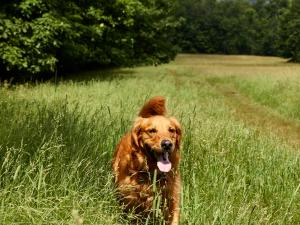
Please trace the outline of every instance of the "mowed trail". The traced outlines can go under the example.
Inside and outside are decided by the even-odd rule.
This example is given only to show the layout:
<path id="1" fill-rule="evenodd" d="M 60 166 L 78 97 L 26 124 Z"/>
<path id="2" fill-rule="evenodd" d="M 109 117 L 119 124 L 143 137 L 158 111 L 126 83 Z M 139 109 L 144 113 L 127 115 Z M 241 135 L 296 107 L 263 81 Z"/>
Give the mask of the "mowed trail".
<path id="1" fill-rule="evenodd" d="M 189 57 L 187 62 L 184 55 L 178 58 L 176 64 L 181 66 L 188 67 L 195 76 L 195 78 L 204 76 L 207 83 L 220 94 L 224 96 L 225 102 L 228 106 L 236 119 L 242 121 L 249 126 L 254 127 L 259 132 L 273 134 L 286 143 L 297 149 L 300 148 L 300 124 L 294 120 L 285 118 L 277 112 L 267 107 L 261 105 L 239 92 L 230 81 L 226 78 L 230 76 L 240 77 L 249 76 L 253 76 L 253 74 L 267 74 L 271 76 L 281 76 L 279 67 L 283 67 L 284 70 L 291 66 L 286 63 L 284 59 L 269 57 L 237 56 L 225 56 L 197 57 L 195 54 L 194 61 Z M 174 70 L 170 70 L 170 75 L 173 76 L 177 85 L 184 81 L 184 75 L 182 76 Z M 215 81 L 216 76 L 221 82 Z M 222 78 L 226 81 L 222 83 Z M 200 83 L 195 80 L 195 84 Z"/>
<path id="2" fill-rule="evenodd" d="M 233 115 L 238 119 L 243 121 L 247 125 L 254 127 L 260 132 L 266 132 L 275 134 L 280 139 L 293 147 L 298 148 L 300 147 L 300 128 L 299 124 L 292 120 L 289 120 L 283 117 L 279 114 L 270 110 L 265 107 L 258 104 L 254 102 L 246 96 L 243 95 L 231 86 L 223 84 L 211 84 L 217 91 L 225 97 L 225 102 L 232 110 Z"/>

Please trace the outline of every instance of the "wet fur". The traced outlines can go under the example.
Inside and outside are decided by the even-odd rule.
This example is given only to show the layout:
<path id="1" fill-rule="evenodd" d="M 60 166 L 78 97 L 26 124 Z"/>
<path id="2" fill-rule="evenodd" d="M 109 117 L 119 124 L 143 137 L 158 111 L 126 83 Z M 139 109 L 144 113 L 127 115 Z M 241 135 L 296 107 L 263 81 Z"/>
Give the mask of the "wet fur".
<path id="1" fill-rule="evenodd" d="M 147 102 L 142 108 L 130 132 L 123 137 L 116 148 L 113 159 L 112 166 L 116 186 L 119 193 L 121 202 L 125 205 L 127 210 L 133 210 L 138 214 L 146 217 L 151 211 L 154 195 L 152 188 L 152 180 L 155 170 L 158 171 L 156 187 L 161 194 L 164 204 L 162 208 L 167 225 L 179 225 L 179 216 L 180 190 L 181 186 L 180 181 L 179 166 L 180 154 L 179 150 L 181 135 L 181 129 L 180 125 L 176 119 L 166 117 L 165 99 L 162 97 L 154 97 Z M 157 168 L 157 161 L 152 154 L 160 154 L 159 144 L 162 138 L 170 140 L 174 143 L 174 148 L 169 158 L 172 164 L 172 169 L 167 173 L 160 172 Z M 150 135 L 147 132 L 147 127 L 155 125 L 158 130 L 156 134 Z M 170 132 L 166 129 L 168 126 L 176 128 L 176 132 Z M 150 146 L 153 151 L 150 151 L 148 146 Z"/>

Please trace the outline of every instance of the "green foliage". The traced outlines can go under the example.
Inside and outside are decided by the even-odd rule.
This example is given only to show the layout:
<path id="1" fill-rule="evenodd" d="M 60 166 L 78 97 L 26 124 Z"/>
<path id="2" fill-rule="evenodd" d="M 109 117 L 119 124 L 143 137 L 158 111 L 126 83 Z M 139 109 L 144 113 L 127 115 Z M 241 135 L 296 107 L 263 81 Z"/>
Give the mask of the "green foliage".
<path id="1" fill-rule="evenodd" d="M 7 71 L 15 71 L 28 72 L 33 74 L 46 71 L 54 71 L 56 66 L 57 59 L 55 56 L 56 51 L 62 44 L 59 38 L 64 32 L 68 26 L 54 17 L 54 16 L 48 13 L 45 13 L 40 17 L 30 22 L 18 18 L 8 19 L 3 19 L 0 23 L 0 28 L 3 32 L 0 36 L 1 40 L 0 45 L 1 64 L 5 67 Z"/>
<path id="2" fill-rule="evenodd" d="M 289 9 L 285 11 L 285 13 L 283 17 L 282 16 L 281 24 L 280 29 L 281 27 L 281 52 L 282 56 L 291 58 L 292 61 L 300 62 L 300 2 L 296 0 L 292 0 Z"/>
<path id="3" fill-rule="evenodd" d="M 177 49 L 173 47 L 172 38 L 174 30 L 178 23 L 173 15 L 174 8 L 171 0 L 124 0 L 106 1 L 102 0 L 92 1 L 80 1 L 68 0 L 63 2 L 56 0 L 51 1 L 43 0 L 19 0 L 4 2 L 0 12 L 0 63 L 1 71 L 8 71 L 12 74 L 31 74 L 52 73 L 59 69 L 67 69 L 93 65 L 98 66 L 125 66 L 146 63 L 157 64 L 168 61 L 174 58 Z"/>
<path id="4" fill-rule="evenodd" d="M 297 0 L 257 0 L 253 1 L 247 0 L 223 0 L 219 1 L 197 0 L 178 0 L 180 7 L 178 7 L 177 14 L 185 19 L 185 23 L 178 30 L 176 38 L 183 52 L 217 53 L 228 54 L 245 54 L 268 55 L 279 55 L 289 58 L 293 61 L 300 62 L 300 2 Z"/>
<path id="5" fill-rule="evenodd" d="M 250 1 L 246 0 L 225 0 L 219 1 L 197 0 L 179 0 L 180 4 L 180 8 L 176 14 L 185 18 L 186 22 L 179 32 L 177 39 L 183 51 L 188 52 L 239 54 L 278 55 L 279 23 L 279 19 L 284 10 L 287 6 L 287 0 L 273 0 L 269 1 L 265 0 Z"/>

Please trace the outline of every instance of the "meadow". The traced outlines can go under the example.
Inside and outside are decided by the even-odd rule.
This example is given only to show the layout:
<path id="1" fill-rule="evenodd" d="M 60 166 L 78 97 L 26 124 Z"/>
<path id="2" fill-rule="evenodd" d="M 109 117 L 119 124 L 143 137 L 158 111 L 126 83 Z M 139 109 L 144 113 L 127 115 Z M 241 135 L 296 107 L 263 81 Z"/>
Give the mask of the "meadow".
<path id="1" fill-rule="evenodd" d="M 130 215 L 125 215 L 118 203 L 112 180 L 111 165 L 112 154 L 119 139 L 131 126 L 142 104 L 151 96 L 162 95 L 167 98 L 168 112 L 179 119 L 183 127 L 183 134 L 181 170 L 183 185 L 181 200 L 181 224 L 193 225 L 208 224 L 300 224 L 300 161 L 299 157 L 300 135 L 300 64 L 287 63 L 284 59 L 271 57 L 204 55 L 179 55 L 174 62 L 163 66 L 129 68 L 72 74 L 67 77 L 43 83 L 11 85 L 3 82 L 0 89 L 0 224 L 6 225 L 13 224 L 31 225 L 52 224 L 88 224 L 93 225 L 130 224 Z"/>

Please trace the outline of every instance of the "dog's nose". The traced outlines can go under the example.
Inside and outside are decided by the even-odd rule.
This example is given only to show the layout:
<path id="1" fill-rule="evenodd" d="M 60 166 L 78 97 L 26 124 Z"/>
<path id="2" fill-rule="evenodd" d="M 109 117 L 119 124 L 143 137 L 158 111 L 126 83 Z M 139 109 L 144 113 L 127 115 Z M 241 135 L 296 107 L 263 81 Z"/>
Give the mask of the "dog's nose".
<path id="1" fill-rule="evenodd" d="M 171 149 L 173 145 L 171 141 L 167 140 L 163 140 L 162 139 L 161 144 L 162 149 L 166 150 L 170 150 Z"/>

